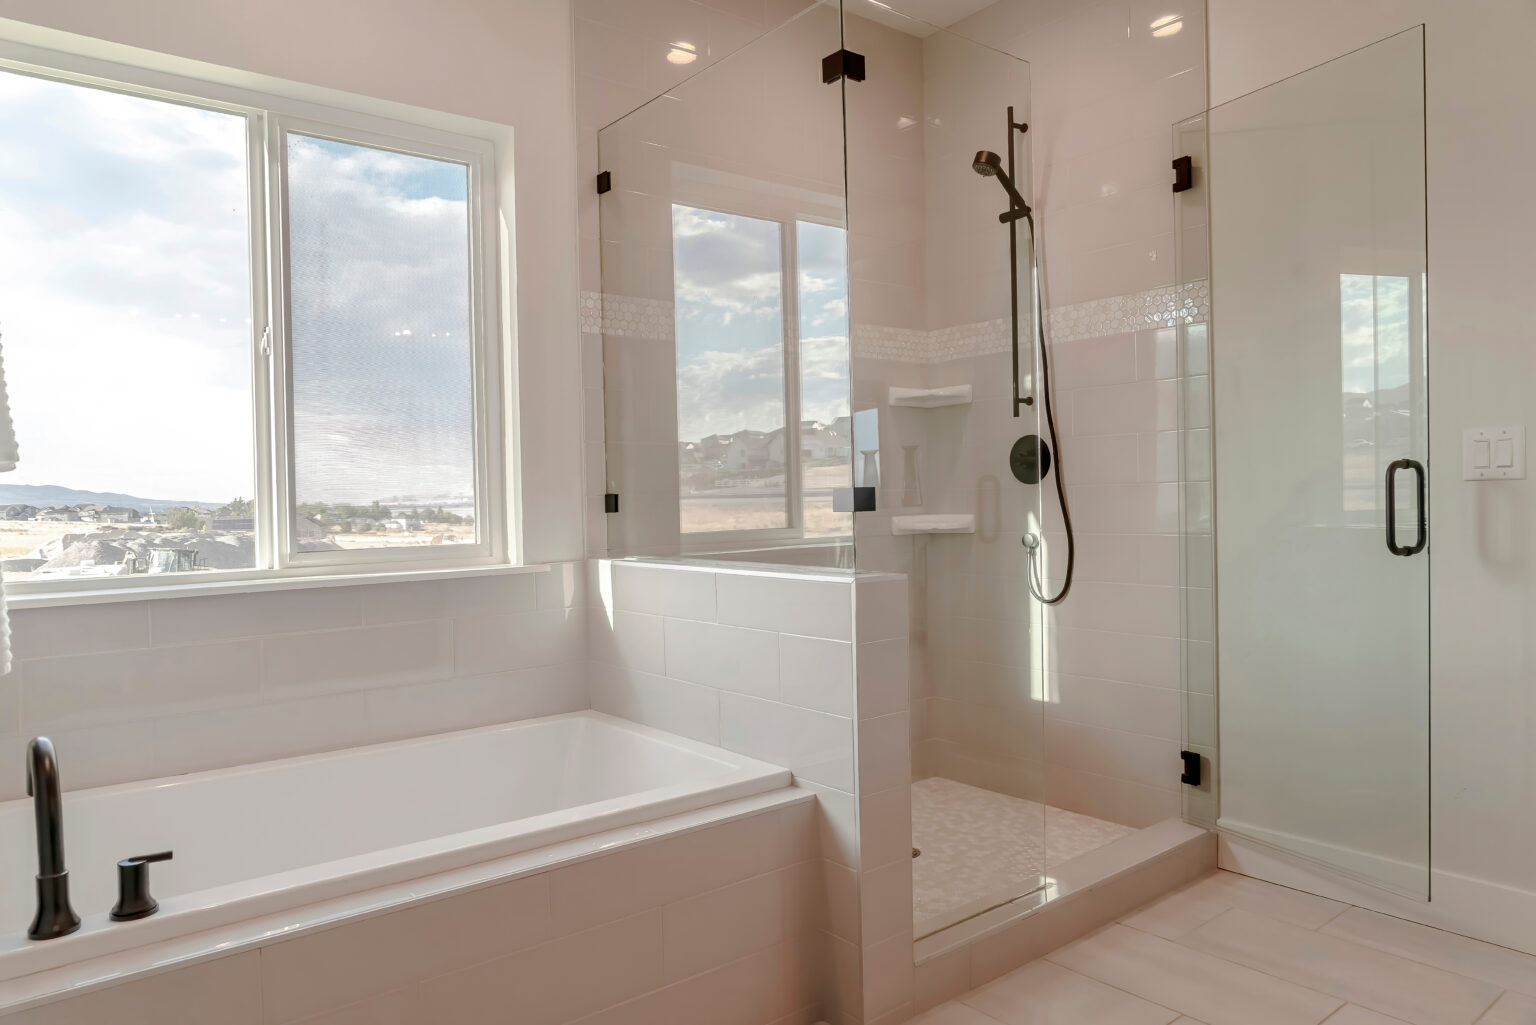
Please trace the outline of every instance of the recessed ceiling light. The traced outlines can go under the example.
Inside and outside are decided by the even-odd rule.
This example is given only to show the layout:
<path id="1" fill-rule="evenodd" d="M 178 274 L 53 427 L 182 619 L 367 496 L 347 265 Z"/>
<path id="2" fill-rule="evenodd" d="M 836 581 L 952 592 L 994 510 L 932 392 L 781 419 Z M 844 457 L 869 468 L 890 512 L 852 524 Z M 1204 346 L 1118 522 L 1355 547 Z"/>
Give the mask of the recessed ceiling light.
<path id="1" fill-rule="evenodd" d="M 1158 18 L 1149 24 L 1153 37 L 1165 37 L 1174 35 L 1182 30 L 1182 14 L 1169 14 Z"/>
<path id="2" fill-rule="evenodd" d="M 679 41 L 672 44 L 670 51 L 667 55 L 667 60 L 671 63 L 681 65 L 689 64 L 695 61 L 698 55 L 696 47 L 691 43 Z"/>

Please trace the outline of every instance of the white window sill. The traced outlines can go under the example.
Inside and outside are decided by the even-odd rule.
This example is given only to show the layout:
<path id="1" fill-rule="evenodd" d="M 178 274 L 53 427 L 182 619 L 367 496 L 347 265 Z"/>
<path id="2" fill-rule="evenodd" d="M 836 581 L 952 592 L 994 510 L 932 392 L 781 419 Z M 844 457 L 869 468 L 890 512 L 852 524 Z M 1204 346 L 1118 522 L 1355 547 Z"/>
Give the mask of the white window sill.
<path id="1" fill-rule="evenodd" d="M 543 573 L 550 571 L 550 565 L 490 565 L 369 573 L 294 576 L 272 576 L 136 586 L 25 593 L 6 593 L 5 604 L 12 609 L 21 609 L 162 599 L 212 596 L 277 591 L 507 575 Z"/>

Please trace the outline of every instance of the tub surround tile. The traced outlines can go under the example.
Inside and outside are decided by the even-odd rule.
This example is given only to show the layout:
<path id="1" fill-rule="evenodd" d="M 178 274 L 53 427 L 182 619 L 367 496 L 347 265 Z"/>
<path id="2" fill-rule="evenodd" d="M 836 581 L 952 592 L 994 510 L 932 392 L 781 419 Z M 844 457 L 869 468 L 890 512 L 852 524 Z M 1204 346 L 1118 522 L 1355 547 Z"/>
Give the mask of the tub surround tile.
<path id="1" fill-rule="evenodd" d="M 855 788 L 853 723 L 851 719 L 730 692 L 720 692 L 721 746 L 733 751 L 790 768 L 798 777 L 851 793 Z"/>
<path id="2" fill-rule="evenodd" d="M 910 668 L 912 656 L 909 637 L 899 636 L 872 642 L 860 642 L 857 647 L 858 713 L 861 719 L 868 719 L 908 710 L 910 699 Z"/>
<path id="3" fill-rule="evenodd" d="M 469 894 L 431 902 L 345 926 L 345 944 L 332 929 L 261 948 L 262 996 L 268 1020 L 276 1022 L 294 1021 L 351 1004 L 374 994 L 446 973 L 465 963 L 491 959 L 544 942 L 552 936 L 547 875 L 539 875 L 494 886 Z"/>
<path id="4" fill-rule="evenodd" d="M 266 592 L 190 598 L 159 599 L 150 603 L 150 639 L 155 646 L 361 626 L 363 621 L 361 588 L 338 587 Z"/>
<path id="5" fill-rule="evenodd" d="M 678 981 L 775 945 L 784 937 L 782 880 L 776 873 L 757 877 L 668 905 L 662 912 L 662 946 L 664 975 L 667 982 Z"/>
<path id="6" fill-rule="evenodd" d="M 469 617 L 454 621 L 454 671 L 461 675 L 472 675 L 580 661 L 584 660 L 586 647 L 584 610 L 558 609 L 503 615 Z"/>
<path id="7" fill-rule="evenodd" d="M 854 686 L 853 644 L 849 642 L 779 633 L 779 696 L 782 701 L 804 708 L 844 717 L 853 717 L 856 709 L 856 696 Z"/>
<path id="8" fill-rule="evenodd" d="M 24 659 L 115 651 L 146 647 L 150 644 L 149 601 L 26 609 L 10 609 L 9 616 L 13 647 L 13 658 Z"/>
<path id="9" fill-rule="evenodd" d="M 588 672 L 580 662 L 373 690 L 363 692 L 366 729 L 369 736 L 396 739 L 419 735 L 422 731 L 443 732 L 582 710 L 591 707 Z"/>
<path id="10" fill-rule="evenodd" d="M 29 735 L 46 729 L 59 746 L 67 787 L 76 789 L 291 756 L 588 707 L 585 565 L 566 562 L 544 572 L 191 598 L 13 610 L 16 668 L 0 685 L 0 751 L 20 751 Z M 0 799 L 21 796 L 20 781 L 0 778 Z"/>
<path id="11" fill-rule="evenodd" d="M 665 620 L 665 675 L 688 682 L 712 686 L 721 690 L 775 700 L 779 699 L 779 634 L 765 630 L 670 618 Z"/>
<path id="12" fill-rule="evenodd" d="M 712 621 L 716 619 L 716 575 L 707 571 L 684 570 L 658 565 L 600 561 L 600 587 L 612 608 L 694 620 Z M 605 576 L 608 582 L 606 588 L 601 581 Z"/>
<path id="13" fill-rule="evenodd" d="M 262 640 L 263 686 L 269 689 L 333 688 L 338 689 L 399 685 L 450 678 L 454 675 L 454 623 L 440 619 L 346 630 L 289 635 Z"/>
<path id="14" fill-rule="evenodd" d="M 420 1008 L 432 1008 L 432 1020 L 489 1023 L 503 1018 L 514 1007 L 519 1025 L 559 1025 L 662 987 L 661 911 L 653 910 L 615 921 L 424 982 L 419 989 Z"/>
<path id="15" fill-rule="evenodd" d="M 642 672 L 659 675 L 666 673 L 664 630 L 665 620 L 659 616 L 613 609 L 604 615 L 589 617 L 589 655 L 593 660 L 634 669 Z"/>
<path id="16" fill-rule="evenodd" d="M 591 667 L 591 699 L 593 709 L 718 746 L 721 741 L 720 691 L 714 688 L 616 666 L 594 663 Z"/>
<path id="17" fill-rule="evenodd" d="M 216 1023 L 220 1025 L 266 1025 L 262 1008 L 262 987 L 259 952 L 251 951 L 148 977 L 4 1017 L 7 1025 L 82 1025 L 86 1023 L 111 1022 L 126 1025 L 158 1025 L 163 1022 Z"/>
<path id="18" fill-rule="evenodd" d="M 22 727 L 30 732 L 148 718 L 169 709 L 186 710 L 254 696 L 261 688 L 261 653 L 258 641 L 232 641 L 25 660 L 20 664 Z"/>
<path id="19" fill-rule="evenodd" d="M 841 581 L 806 580 L 745 574 L 722 573 L 717 575 L 718 617 L 721 623 L 801 635 L 847 641 L 852 639 L 852 609 L 848 598 L 849 586 Z"/>
<path id="20" fill-rule="evenodd" d="M 514 574 L 367 586 L 361 589 L 364 621 L 370 625 L 442 618 L 467 614 L 526 612 L 537 608 L 568 607 L 564 605 L 546 605 L 539 601 L 539 590 L 546 578 L 557 575 L 563 580 L 562 566 L 543 574 Z"/>

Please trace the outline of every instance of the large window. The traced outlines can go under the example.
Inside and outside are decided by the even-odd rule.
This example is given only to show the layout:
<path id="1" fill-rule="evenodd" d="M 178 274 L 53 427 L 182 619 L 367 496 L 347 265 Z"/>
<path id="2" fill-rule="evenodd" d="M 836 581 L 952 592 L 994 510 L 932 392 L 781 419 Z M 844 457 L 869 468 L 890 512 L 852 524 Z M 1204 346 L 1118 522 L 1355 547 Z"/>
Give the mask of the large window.
<path id="1" fill-rule="evenodd" d="M 676 337 L 680 523 L 683 533 L 706 541 L 747 535 L 790 538 L 840 536 L 852 533 L 849 515 L 833 511 L 833 489 L 849 487 L 852 443 L 849 403 L 846 232 L 839 227 L 795 219 L 778 220 L 673 204 L 672 221 Z"/>
<path id="2" fill-rule="evenodd" d="M 0 64 L 0 347 L 21 456 L 17 471 L 0 476 L 0 559 L 7 585 L 23 591 L 131 586 L 248 576 L 415 569 L 505 561 L 493 347 L 485 337 L 496 316 L 483 211 L 494 207 L 491 144 L 338 112 L 333 121 L 299 120 L 273 104 L 240 104 Z"/>

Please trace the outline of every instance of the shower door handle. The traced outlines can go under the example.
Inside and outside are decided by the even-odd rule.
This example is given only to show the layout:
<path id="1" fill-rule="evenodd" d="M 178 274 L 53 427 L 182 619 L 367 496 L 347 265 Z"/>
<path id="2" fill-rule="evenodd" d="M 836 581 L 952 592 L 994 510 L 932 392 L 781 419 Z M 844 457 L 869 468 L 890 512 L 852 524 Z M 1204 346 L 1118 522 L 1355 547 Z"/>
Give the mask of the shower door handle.
<path id="1" fill-rule="evenodd" d="M 1427 540 L 1426 499 L 1426 477 L 1424 465 L 1416 460 L 1401 457 L 1388 465 L 1385 478 L 1386 524 L 1386 541 L 1389 551 L 1394 555 L 1408 557 L 1419 553 L 1425 548 Z M 1417 533 L 1414 545 L 1404 547 L 1396 543 L 1396 526 L 1395 479 L 1397 472 L 1404 469 L 1412 469 L 1416 478 Z"/>

